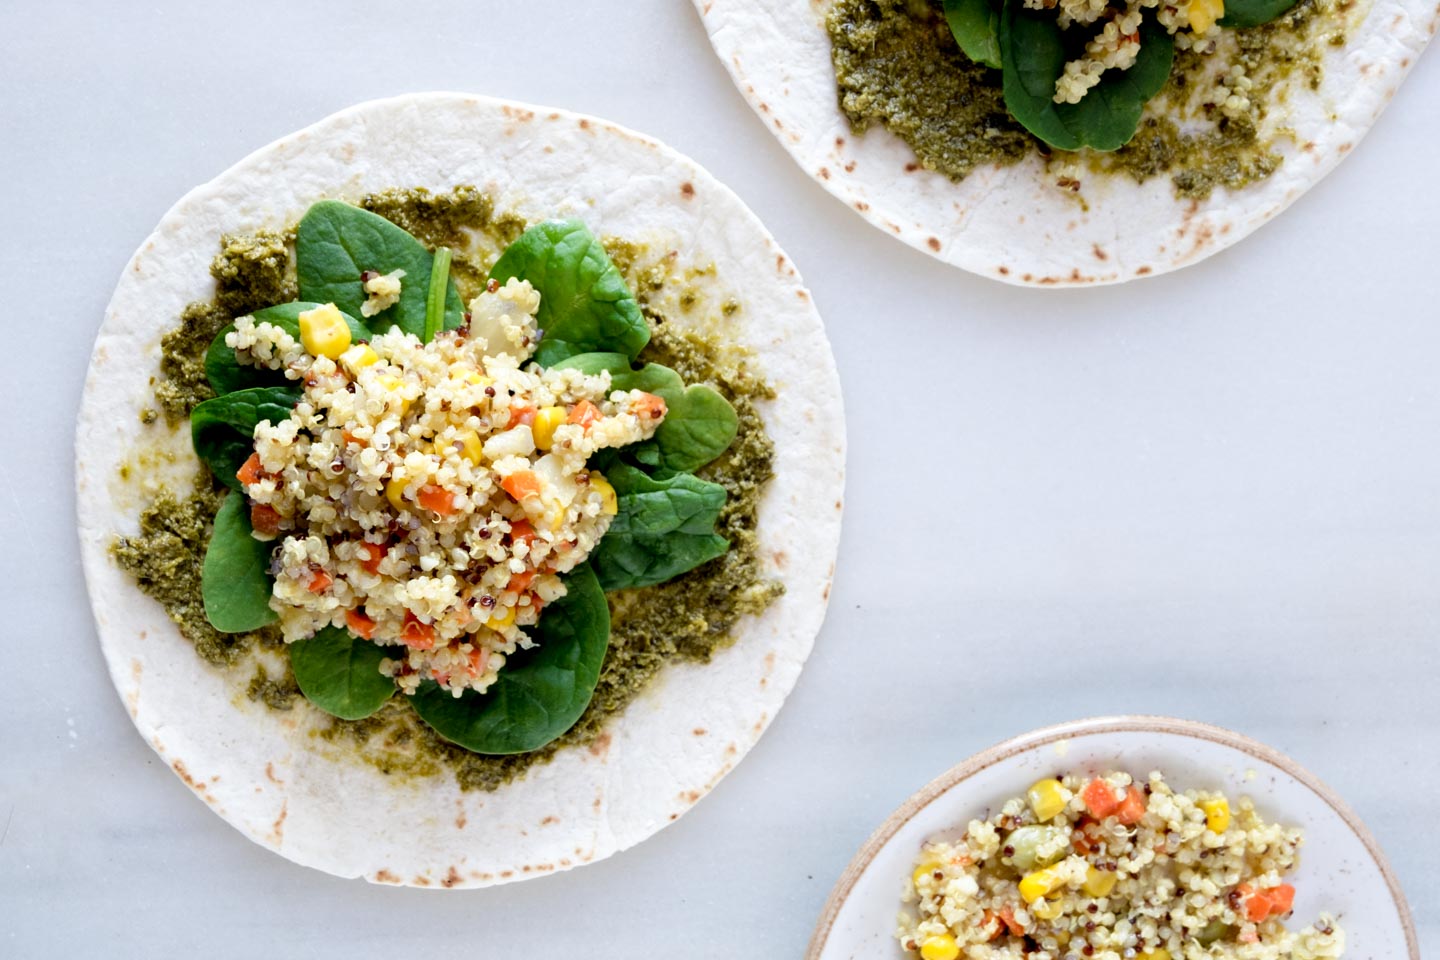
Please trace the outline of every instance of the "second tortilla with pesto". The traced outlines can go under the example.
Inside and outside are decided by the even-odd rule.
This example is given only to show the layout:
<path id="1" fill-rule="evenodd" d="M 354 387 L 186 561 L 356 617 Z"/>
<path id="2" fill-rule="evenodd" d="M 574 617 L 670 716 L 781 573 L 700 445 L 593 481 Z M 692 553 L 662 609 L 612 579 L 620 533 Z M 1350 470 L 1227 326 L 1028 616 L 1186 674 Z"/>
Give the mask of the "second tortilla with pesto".
<path id="1" fill-rule="evenodd" d="M 808 173 L 878 228 L 948 263 L 1004 282 L 1048 286 L 1116 283 L 1189 265 L 1235 242 L 1275 215 L 1328 172 L 1363 136 L 1434 32 L 1438 11 L 1416 0 L 850 0 L 696 1 L 716 51 L 764 122 Z"/>
<path id="2" fill-rule="evenodd" d="M 185 782 L 251 837 L 304 864 L 382 882 L 445 886 L 494 884 L 589 862 L 649 835 L 700 797 L 762 731 L 799 669 L 824 609 L 838 523 L 841 456 L 840 403 L 823 331 L 793 271 L 774 269 L 773 244 L 735 198 L 690 163 L 630 133 L 555 111 L 547 117 L 479 98 L 434 95 L 363 105 L 265 150 L 179 203 L 126 272 L 98 341 L 77 443 L 87 570 L 107 657 L 137 724 Z M 395 155 L 390 145 L 534 125 L 527 136 L 445 155 L 443 172 Z M 333 193 L 315 183 L 337 150 L 366 158 L 364 178 Z M 366 258 L 377 237 L 391 237 L 394 263 Z M 583 157 L 591 179 L 545 174 L 557 170 Z M 651 173 L 647 190 L 626 192 L 638 169 Z M 576 198 L 587 182 L 610 201 Z"/>

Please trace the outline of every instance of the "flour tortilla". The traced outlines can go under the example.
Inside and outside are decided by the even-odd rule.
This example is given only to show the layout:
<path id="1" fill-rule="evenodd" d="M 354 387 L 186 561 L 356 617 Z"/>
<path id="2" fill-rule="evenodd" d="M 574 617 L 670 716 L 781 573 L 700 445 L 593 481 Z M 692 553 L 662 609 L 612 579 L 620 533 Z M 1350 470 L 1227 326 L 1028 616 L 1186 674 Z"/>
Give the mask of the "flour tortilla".
<path id="1" fill-rule="evenodd" d="M 194 793 L 251 839 L 299 863 L 341 876 L 420 887 L 477 887 L 527 878 L 599 860 L 643 840 L 686 812 L 751 749 L 796 681 L 824 616 L 838 543 L 843 479 L 843 418 L 836 366 L 820 319 L 795 269 L 754 215 L 707 171 L 653 140 L 594 118 L 461 94 L 427 94 L 363 103 L 265 147 L 179 201 L 127 265 L 97 338 L 77 428 L 77 485 L 84 566 L 102 646 L 115 684 L 141 734 Z M 189 302 L 213 296 L 208 266 L 223 232 L 283 227 L 320 199 L 416 185 L 441 190 L 472 183 L 493 194 L 498 208 L 530 218 L 580 215 L 598 235 L 616 235 L 678 251 L 682 263 L 715 263 L 720 280 L 742 300 L 732 334 L 757 352 L 756 363 L 778 392 L 761 410 L 776 447 L 775 476 L 760 507 L 759 531 L 767 575 L 783 580 L 787 592 L 760 617 L 741 620 L 736 643 L 705 665 L 670 665 L 592 748 L 568 750 L 497 793 L 461 792 L 449 772 L 422 781 L 397 782 L 308 735 L 320 715 L 307 702 L 281 714 L 246 699 L 247 671 L 215 669 L 202 661 L 165 615 L 108 557 L 114 535 L 134 532 L 140 499 L 117 481 L 120 466 L 161 427 L 141 428 L 139 412 L 152 405 L 150 379 L 157 371 L 160 337 Z M 172 441 L 176 462 L 148 464 L 180 484 L 193 470 L 183 428 Z"/>
<path id="2" fill-rule="evenodd" d="M 1087 212 L 1035 155 L 1013 166 L 981 168 L 957 184 L 943 175 L 919 168 L 910 145 L 878 126 L 854 136 L 838 104 L 830 41 L 822 22 L 832 0 L 694 0 L 716 52 L 750 105 L 805 171 L 876 227 L 943 261 L 981 275 L 1016 284 L 1053 285 L 1108 284 L 1167 272 L 1199 261 L 1241 239 L 1280 212 L 1335 167 L 1373 124 L 1435 31 L 1440 12 L 1431 0 L 1360 0 L 1370 8 L 1343 47 L 1327 49 L 1322 87 L 1312 92 L 1300 81 L 1289 84 L 1287 120 L 1296 140 L 1276 146 L 1286 160 L 1270 178 L 1237 191 L 1218 189 L 1205 201 L 1178 200 L 1166 175 L 1138 185 L 1127 176 L 1082 175 Z"/>

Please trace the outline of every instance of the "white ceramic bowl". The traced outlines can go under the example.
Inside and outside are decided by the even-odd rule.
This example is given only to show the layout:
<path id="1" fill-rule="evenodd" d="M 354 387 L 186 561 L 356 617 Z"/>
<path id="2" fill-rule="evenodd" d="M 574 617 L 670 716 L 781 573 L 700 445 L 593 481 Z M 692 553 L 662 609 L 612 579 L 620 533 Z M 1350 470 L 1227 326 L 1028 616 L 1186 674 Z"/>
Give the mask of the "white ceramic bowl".
<path id="1" fill-rule="evenodd" d="M 1250 795 L 1263 817 L 1303 828 L 1305 840 L 1294 881 L 1297 890 L 1293 923 L 1308 924 L 1322 911 L 1334 914 L 1346 931 L 1346 960 L 1419 960 L 1418 944 L 1405 898 L 1378 844 L 1352 811 L 1322 782 L 1281 753 L 1238 734 L 1208 725 L 1170 718 L 1134 716 L 1083 720 L 1031 732 L 979 753 L 941 775 L 905 802 L 867 841 L 844 872 L 827 901 L 806 955 L 808 960 L 888 960 L 906 957 L 893 936 L 904 887 L 924 840 L 963 827 L 972 818 L 985 816 L 1006 798 L 1022 794 L 1034 780 L 1061 772 L 1092 773 L 1119 768 L 1141 777 L 1158 768 L 1176 789 L 1202 788 L 1221 789 L 1231 796 Z"/>

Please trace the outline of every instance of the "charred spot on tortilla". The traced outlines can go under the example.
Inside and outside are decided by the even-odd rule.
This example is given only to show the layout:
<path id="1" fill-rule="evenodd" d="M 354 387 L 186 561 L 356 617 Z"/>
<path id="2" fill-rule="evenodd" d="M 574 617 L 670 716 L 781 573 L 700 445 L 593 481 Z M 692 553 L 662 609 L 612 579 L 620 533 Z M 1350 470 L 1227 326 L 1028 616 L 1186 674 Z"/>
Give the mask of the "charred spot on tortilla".
<path id="1" fill-rule="evenodd" d="M 708 383 L 731 403 L 737 423 L 734 439 L 719 457 L 695 471 L 698 478 L 723 488 L 725 495 L 715 530 L 730 543 L 725 553 L 667 582 L 609 593 L 610 645 L 590 701 L 573 728 L 536 750 L 510 755 L 480 755 L 445 739 L 419 717 L 403 696 L 393 696 L 370 716 L 352 721 L 325 715 L 311 733 L 327 752 L 365 762 L 388 776 L 425 779 L 448 771 L 465 790 L 495 790 L 565 749 L 603 743 L 606 726 L 669 662 L 705 662 L 730 643 L 738 620 L 764 611 L 784 590 L 767 575 L 760 560 L 756 526 L 760 497 L 773 472 L 774 450 L 757 405 L 774 396 L 747 350 L 725 342 L 725 323 L 742 308 L 736 298 L 703 290 L 716 274 L 713 265 L 684 266 L 675 252 L 607 236 L 604 245 L 649 323 L 651 338 L 636 360 L 673 369 L 685 383 Z M 248 671 L 247 697 L 269 709 L 287 711 L 306 699 L 290 667 L 280 630 L 273 624 L 235 635 L 218 631 L 206 619 L 200 588 L 210 528 L 227 493 L 221 484 L 203 471 L 193 489 L 182 495 L 162 490 L 141 514 L 139 535 L 115 540 L 111 555 L 166 611 L 203 659 L 221 669 Z M 162 374 L 154 383 L 157 404 L 173 424 L 215 395 L 204 375 L 206 354 L 216 336 L 237 318 L 297 296 L 293 230 L 224 236 L 210 270 L 217 288 L 213 300 L 191 305 L 163 341 Z M 429 248 L 454 248 L 450 276 L 466 301 L 486 289 L 490 266 L 529 226 L 521 217 L 495 210 L 492 199 L 478 188 L 463 186 L 440 194 L 417 188 L 365 195 L 357 205 L 401 227 Z M 681 329 L 664 321 L 671 311 L 700 312 L 704 321 Z"/>
<path id="2" fill-rule="evenodd" d="M 1007 166 L 1038 154 L 1051 172 L 1073 177 L 1081 172 L 1125 176 L 1141 183 L 1156 177 L 1169 177 L 1179 198 L 1206 198 L 1218 187 L 1235 190 L 1266 179 L 1280 167 L 1283 157 L 1277 146 L 1287 135 L 1283 117 L 1287 91 L 1293 83 L 1317 90 L 1322 80 L 1324 47 L 1343 45 L 1354 6 L 1349 0 L 1300 0 L 1270 21 L 1232 30 L 1225 20 L 1195 41 L 1181 28 L 1168 78 L 1147 103 L 1131 136 L 1097 149 L 1053 149 L 1026 126 L 1060 133 L 1078 126 L 1072 115 L 1058 128 L 1020 122 L 1008 107 L 1002 72 L 970 58 L 961 48 L 946 12 L 953 7 L 977 7 L 948 0 L 833 0 L 826 17 L 840 109 L 857 135 L 881 125 L 910 145 L 919 163 L 905 165 L 906 173 L 924 167 L 959 182 L 980 167 Z M 1083 69 L 1078 83 L 1063 73 L 1057 83 L 1078 88 L 1055 94 L 1061 111 L 1086 96 L 1084 87 L 1116 71 L 1116 60 L 1129 66 L 1123 50 L 1100 50 L 1108 37 L 1089 30 L 1090 50 L 1069 45 L 1061 58 L 1105 67 L 1106 73 Z M 1059 3 L 1067 16 L 1100 10 L 1126 16 L 1150 9 L 1134 2 L 1123 9 L 1092 3 Z M 1191 8 L 1225 9 L 1215 0 L 1164 8 L 1187 29 Z M 1117 41 L 1122 47 L 1131 39 L 1121 33 Z M 978 4 L 999 11 L 1002 3 Z"/>

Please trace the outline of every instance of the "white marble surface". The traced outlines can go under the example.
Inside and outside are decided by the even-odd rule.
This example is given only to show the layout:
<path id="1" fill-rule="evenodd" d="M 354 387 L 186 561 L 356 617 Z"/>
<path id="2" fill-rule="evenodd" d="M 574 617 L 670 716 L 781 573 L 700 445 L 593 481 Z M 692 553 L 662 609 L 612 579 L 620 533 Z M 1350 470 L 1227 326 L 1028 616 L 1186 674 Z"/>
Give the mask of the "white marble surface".
<path id="1" fill-rule="evenodd" d="M 1380 125 L 1338 172 L 1257 236 L 1196 268 L 1135 285 L 1065 294 L 1010 289 L 946 268 L 866 227 L 797 171 L 732 90 L 685 0 L 613 2 L 228 4 L 6 4 L 0 55 L 1 324 L 10 344 L 0 474 L 0 583 L 12 610 L 2 631 L 9 665 L 28 679 L 0 696 L 0 957 L 156 957 L 202 947 L 209 957 L 410 955 L 418 944 L 472 955 L 780 957 L 799 953 L 830 885 L 867 833 L 912 790 L 965 755 L 1028 727 L 1095 713 L 1162 712 L 1227 725 L 1287 751 L 1345 795 L 1386 846 L 1414 907 L 1425 952 L 1440 952 L 1440 842 L 1427 827 L 1440 796 L 1440 657 L 1440 339 L 1435 300 L 1440 62 L 1424 58 Z M 688 816 L 641 847 L 593 867 L 513 887 L 451 895 L 370 887 L 305 871 L 249 843 L 201 805 L 136 736 L 105 676 L 80 578 L 73 518 L 71 428 L 93 333 L 120 267 L 173 199 L 252 149 L 356 100 L 420 89 L 469 89 L 596 113 L 661 137 L 705 164 L 751 203 L 803 270 L 829 325 L 847 394 L 851 456 L 846 529 L 829 622 L 789 705 L 753 754 Z"/>

